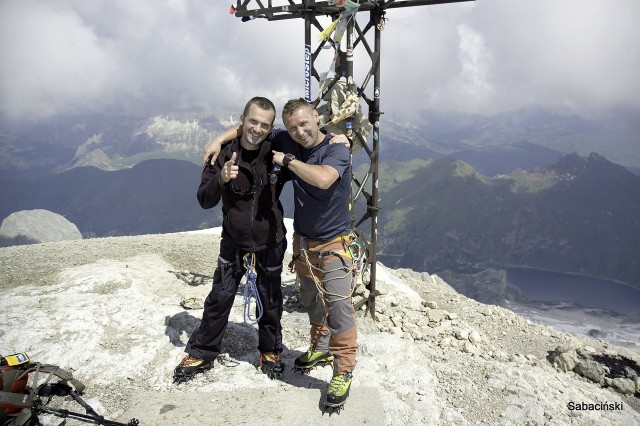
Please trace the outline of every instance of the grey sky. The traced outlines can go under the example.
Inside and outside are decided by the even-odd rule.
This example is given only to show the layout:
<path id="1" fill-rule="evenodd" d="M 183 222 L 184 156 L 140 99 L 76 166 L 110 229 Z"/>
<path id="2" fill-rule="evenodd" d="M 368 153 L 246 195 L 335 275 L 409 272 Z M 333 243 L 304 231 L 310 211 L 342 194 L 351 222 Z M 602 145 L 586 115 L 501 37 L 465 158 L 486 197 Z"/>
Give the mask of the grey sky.
<path id="1" fill-rule="evenodd" d="M 279 108 L 288 98 L 304 95 L 303 22 L 298 19 L 275 22 L 256 20 L 244 23 L 227 12 L 232 1 L 183 0 L 0 0 L 0 116 L 6 118 L 45 117 L 59 113 L 85 111 L 123 111 L 129 113 L 152 114 L 180 111 L 239 110 L 249 97 L 260 94 L 271 98 Z M 640 17 L 640 0 L 480 0 L 474 2 L 390 10 L 382 39 L 382 109 L 387 113 L 410 115 L 417 108 L 432 108 L 479 113 L 490 113 L 534 106 L 560 112 L 587 115 L 615 110 L 640 111 L 640 31 L 636 28 Z M 363 51 L 356 51 L 356 79 L 368 70 Z M 321 73 L 330 63 L 328 55 L 316 64 Z M 364 22 L 369 14 L 360 12 L 359 21 Z"/>

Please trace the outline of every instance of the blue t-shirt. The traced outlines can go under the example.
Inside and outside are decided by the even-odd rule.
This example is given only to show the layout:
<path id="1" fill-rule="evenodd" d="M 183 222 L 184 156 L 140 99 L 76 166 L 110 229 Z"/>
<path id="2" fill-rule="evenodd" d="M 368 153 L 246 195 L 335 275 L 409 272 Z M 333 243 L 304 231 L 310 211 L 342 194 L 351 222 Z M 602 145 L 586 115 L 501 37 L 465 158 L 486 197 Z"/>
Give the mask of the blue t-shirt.
<path id="1" fill-rule="evenodd" d="M 310 149 L 305 149 L 293 140 L 285 129 L 275 129 L 272 133 L 272 149 L 283 152 L 292 154 L 299 160 L 311 165 L 327 165 L 332 167 L 339 173 L 339 177 L 328 189 L 321 189 L 306 182 L 290 171 L 290 176 L 294 189 L 294 230 L 306 238 L 316 241 L 328 241 L 340 235 L 347 235 L 350 231 L 350 216 L 349 211 L 351 191 L 351 164 L 349 150 L 342 144 L 329 144 L 330 135 L 326 135 L 321 143 Z"/>

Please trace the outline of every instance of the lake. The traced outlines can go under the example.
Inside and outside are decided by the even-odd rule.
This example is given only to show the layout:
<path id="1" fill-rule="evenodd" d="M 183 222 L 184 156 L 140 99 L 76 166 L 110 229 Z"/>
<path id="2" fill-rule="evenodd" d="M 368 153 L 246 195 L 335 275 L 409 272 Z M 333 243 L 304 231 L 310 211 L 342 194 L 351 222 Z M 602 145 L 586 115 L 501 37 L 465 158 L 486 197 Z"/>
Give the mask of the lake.
<path id="1" fill-rule="evenodd" d="M 568 302 L 586 307 L 603 309 L 622 314 L 626 314 L 640 309 L 640 290 L 614 281 L 579 275 L 525 268 L 504 268 L 507 272 L 507 281 L 519 288 L 523 296 L 531 301 L 550 302 Z"/>

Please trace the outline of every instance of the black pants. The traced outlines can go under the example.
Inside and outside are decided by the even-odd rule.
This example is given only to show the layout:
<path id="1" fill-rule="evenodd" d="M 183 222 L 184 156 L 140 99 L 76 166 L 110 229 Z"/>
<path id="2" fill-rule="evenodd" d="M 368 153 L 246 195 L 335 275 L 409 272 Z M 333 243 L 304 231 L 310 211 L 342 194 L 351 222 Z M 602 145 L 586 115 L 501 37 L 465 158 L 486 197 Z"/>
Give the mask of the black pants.
<path id="1" fill-rule="evenodd" d="M 243 257 L 247 252 L 237 248 L 230 242 L 222 238 L 220 246 L 220 255 L 214 276 L 212 289 L 205 301 L 202 320 L 198 329 L 192 334 L 186 347 L 186 352 L 190 355 L 208 360 L 213 360 L 221 353 L 221 344 L 227 327 L 229 314 L 232 308 L 239 284 L 246 271 L 243 264 Z M 258 323 L 259 328 L 258 335 L 259 339 L 258 350 L 262 353 L 269 352 L 278 353 L 282 352 L 282 336 L 281 319 L 283 311 L 283 299 L 281 287 L 282 264 L 287 246 L 287 241 L 285 237 L 278 245 L 256 253 L 256 269 L 257 275 L 256 284 L 263 310 L 263 316 Z"/>

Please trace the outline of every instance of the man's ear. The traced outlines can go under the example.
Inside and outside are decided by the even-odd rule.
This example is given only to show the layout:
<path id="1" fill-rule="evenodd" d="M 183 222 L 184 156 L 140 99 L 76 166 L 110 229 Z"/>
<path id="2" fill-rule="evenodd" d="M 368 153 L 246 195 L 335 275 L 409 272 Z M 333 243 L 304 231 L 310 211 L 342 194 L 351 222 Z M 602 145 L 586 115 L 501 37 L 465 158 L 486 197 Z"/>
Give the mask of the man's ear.
<path id="1" fill-rule="evenodd" d="M 244 120 L 245 118 L 243 114 L 241 114 L 240 119 L 241 125 L 244 125 Z"/>

